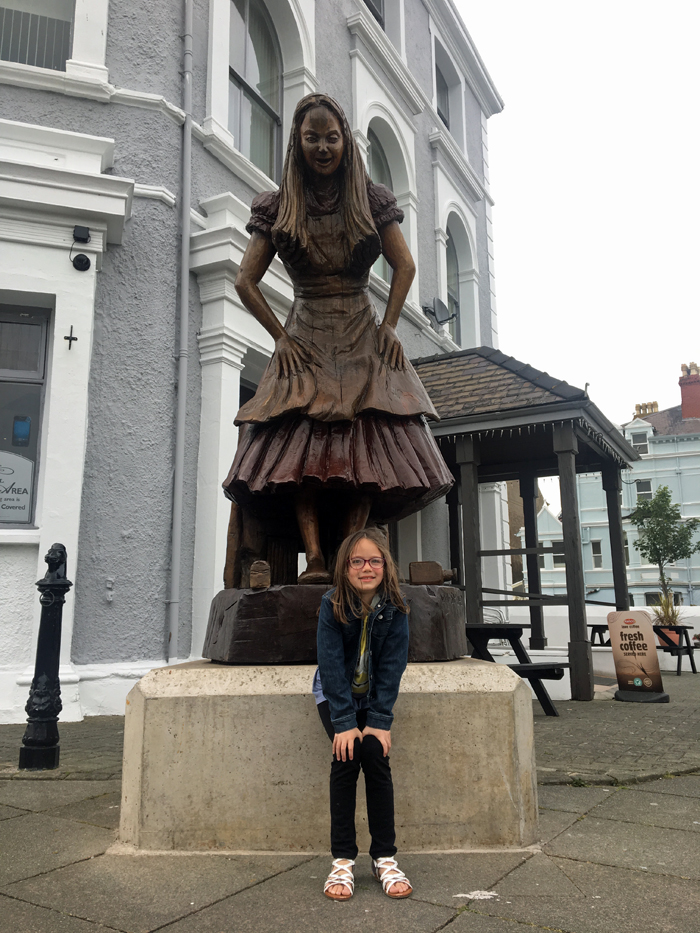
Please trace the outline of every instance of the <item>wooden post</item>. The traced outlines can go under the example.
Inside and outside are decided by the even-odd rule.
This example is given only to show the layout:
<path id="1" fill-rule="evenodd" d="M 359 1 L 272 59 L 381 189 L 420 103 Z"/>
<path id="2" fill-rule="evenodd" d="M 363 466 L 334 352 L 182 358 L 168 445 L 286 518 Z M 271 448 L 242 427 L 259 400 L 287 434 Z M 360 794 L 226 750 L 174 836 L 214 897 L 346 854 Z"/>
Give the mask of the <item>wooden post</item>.
<path id="1" fill-rule="evenodd" d="M 461 490 L 464 570 L 463 581 L 465 589 L 467 622 L 472 623 L 483 623 L 481 559 L 480 554 L 480 533 L 478 487 L 478 469 L 479 461 L 478 442 L 468 435 L 456 439 L 456 460 L 460 469 L 460 484 Z"/>
<path id="2" fill-rule="evenodd" d="M 616 608 L 620 611 L 630 610 L 624 550 L 624 534 L 622 524 L 621 497 L 621 471 L 619 466 L 611 464 L 603 468 L 602 475 L 602 481 L 606 496 L 615 598 Z"/>
<path id="3" fill-rule="evenodd" d="M 457 583 L 464 584 L 464 565 L 462 551 L 462 533 L 460 516 L 461 510 L 460 487 L 459 478 L 447 494 L 446 499 L 448 510 L 450 568 L 457 569 L 458 576 Z"/>
<path id="4" fill-rule="evenodd" d="M 523 501 L 525 540 L 525 548 L 535 548 L 538 544 L 536 506 L 537 496 L 537 477 L 532 473 L 521 472 L 520 477 L 520 495 Z M 544 649 L 547 644 L 544 628 L 543 606 L 529 606 L 531 625 L 529 644 L 531 649 Z M 539 554 L 526 554 L 526 561 L 528 582 L 527 591 L 533 594 L 541 594 L 541 584 L 539 562 Z"/>
<path id="5" fill-rule="evenodd" d="M 588 635 L 585 603 L 585 593 L 577 496 L 575 459 L 578 448 L 572 421 L 554 427 L 553 446 L 558 459 L 561 499 L 570 636 L 569 653 L 572 700 L 592 701 L 594 697 L 591 644 Z"/>

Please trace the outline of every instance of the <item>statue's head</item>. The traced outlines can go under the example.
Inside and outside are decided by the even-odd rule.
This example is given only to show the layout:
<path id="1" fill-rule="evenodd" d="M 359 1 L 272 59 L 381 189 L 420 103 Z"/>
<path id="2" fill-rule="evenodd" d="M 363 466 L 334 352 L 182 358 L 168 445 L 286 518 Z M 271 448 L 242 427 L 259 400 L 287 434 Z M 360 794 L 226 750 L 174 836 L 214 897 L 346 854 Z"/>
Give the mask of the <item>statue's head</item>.
<path id="1" fill-rule="evenodd" d="M 354 140 L 343 110 L 333 98 L 323 94 L 310 94 L 299 101 L 295 110 L 289 144 L 287 158 L 292 160 L 297 171 L 309 169 L 312 175 L 328 176 L 334 174 L 340 169 L 345 170 L 353 147 Z"/>
<path id="2" fill-rule="evenodd" d="M 324 177 L 336 176 L 349 256 L 362 240 L 372 239 L 377 256 L 380 250 L 378 234 L 371 215 L 367 190 L 369 179 L 363 160 L 343 110 L 333 98 L 323 94 L 311 94 L 301 99 L 295 110 L 280 188 L 280 207 L 273 231 L 273 241 L 282 255 L 284 242 L 292 241 L 304 250 L 307 244 L 305 187 Z"/>
<path id="3" fill-rule="evenodd" d="M 67 559 L 67 555 L 66 548 L 61 543 L 54 543 L 51 547 L 45 557 L 45 562 L 48 564 L 49 572 L 56 572 L 61 565 L 66 563 Z"/>

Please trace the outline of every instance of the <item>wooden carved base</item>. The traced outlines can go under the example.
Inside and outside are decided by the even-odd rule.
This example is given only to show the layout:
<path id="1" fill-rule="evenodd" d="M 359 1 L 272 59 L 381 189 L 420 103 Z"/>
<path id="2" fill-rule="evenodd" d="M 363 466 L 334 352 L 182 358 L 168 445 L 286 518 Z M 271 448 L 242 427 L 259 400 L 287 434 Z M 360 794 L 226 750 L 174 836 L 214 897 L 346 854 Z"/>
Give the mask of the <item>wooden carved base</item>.
<path id="1" fill-rule="evenodd" d="M 316 641 L 317 615 L 322 596 L 329 588 L 324 585 L 283 585 L 260 589 L 226 589 L 217 594 L 212 603 L 203 653 L 203 657 L 223 663 L 246 665 L 316 663 Z M 410 605 L 409 625 L 410 631 L 409 662 L 454 660 L 467 654 L 465 627 L 464 597 L 459 589 L 448 586 L 423 586 L 403 585 L 402 589 Z"/>

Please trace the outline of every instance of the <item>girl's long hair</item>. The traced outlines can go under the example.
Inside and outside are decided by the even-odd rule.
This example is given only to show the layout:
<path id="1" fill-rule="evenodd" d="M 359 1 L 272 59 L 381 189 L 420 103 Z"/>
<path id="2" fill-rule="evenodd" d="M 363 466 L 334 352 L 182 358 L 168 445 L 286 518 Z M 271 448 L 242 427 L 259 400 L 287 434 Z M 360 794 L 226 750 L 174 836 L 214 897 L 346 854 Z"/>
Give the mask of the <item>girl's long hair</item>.
<path id="1" fill-rule="evenodd" d="M 347 537 L 340 546 L 337 554 L 333 581 L 335 588 L 331 598 L 335 619 L 342 623 L 347 623 L 349 615 L 362 618 L 363 606 L 360 594 L 351 585 L 348 578 L 348 561 L 358 542 L 366 538 L 376 545 L 385 561 L 383 581 L 379 590 L 391 604 L 402 611 L 408 613 L 409 608 L 400 589 L 397 569 L 383 533 L 378 528 L 366 528 Z"/>
<path id="2" fill-rule="evenodd" d="M 273 242 L 284 241 L 293 242 L 305 250 L 308 244 L 306 217 L 305 185 L 307 181 L 307 169 L 301 146 L 301 126 L 306 115 L 313 107 L 322 106 L 328 109 L 338 120 L 344 140 L 344 149 L 341 163 L 337 171 L 341 209 L 350 257 L 358 244 L 366 238 L 379 239 L 377 230 L 372 218 L 367 190 L 370 180 L 348 122 L 340 105 L 332 98 L 323 94 L 311 94 L 301 99 L 295 110 L 280 186 L 280 203 L 277 218 L 272 230 Z"/>

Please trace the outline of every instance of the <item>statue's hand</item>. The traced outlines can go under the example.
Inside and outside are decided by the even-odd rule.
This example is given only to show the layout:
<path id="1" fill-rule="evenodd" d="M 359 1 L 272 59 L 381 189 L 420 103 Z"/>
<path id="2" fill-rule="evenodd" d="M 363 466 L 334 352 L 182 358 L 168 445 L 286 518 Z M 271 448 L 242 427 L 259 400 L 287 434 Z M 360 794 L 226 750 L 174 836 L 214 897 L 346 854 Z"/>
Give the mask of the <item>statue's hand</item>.
<path id="1" fill-rule="evenodd" d="M 385 322 L 380 325 L 378 333 L 378 350 L 385 363 L 392 369 L 405 370 L 405 359 L 402 345 L 397 335 L 394 327 Z"/>
<path id="2" fill-rule="evenodd" d="M 276 372 L 277 378 L 290 378 L 294 375 L 301 374 L 303 370 L 310 362 L 310 357 L 307 351 L 286 333 L 275 342 Z"/>

